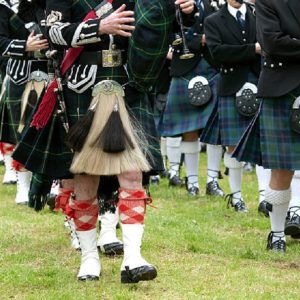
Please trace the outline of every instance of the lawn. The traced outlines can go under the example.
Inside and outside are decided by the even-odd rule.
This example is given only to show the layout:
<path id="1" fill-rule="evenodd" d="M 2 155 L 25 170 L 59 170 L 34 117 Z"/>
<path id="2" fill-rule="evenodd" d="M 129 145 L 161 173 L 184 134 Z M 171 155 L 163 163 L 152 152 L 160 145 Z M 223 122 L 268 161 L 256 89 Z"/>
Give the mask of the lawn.
<path id="1" fill-rule="evenodd" d="M 200 174 L 201 187 L 199 197 L 190 198 L 183 188 L 168 188 L 168 181 L 164 178 L 158 187 L 150 187 L 157 209 L 149 207 L 147 210 L 146 225 L 143 247 L 143 255 L 158 268 L 158 276 L 156 280 L 132 285 L 121 285 L 119 270 L 122 258 L 102 258 L 102 276 L 99 282 L 77 282 L 76 277 L 81 255 L 70 247 L 68 235 L 63 225 L 63 215 L 50 212 L 47 207 L 42 213 L 37 213 L 26 207 L 16 206 L 14 202 L 15 186 L 0 186 L 0 299 L 177 299 L 299 299 L 300 291 L 299 283 L 300 275 L 300 243 L 288 238 L 286 255 L 271 253 L 266 251 L 266 240 L 269 229 L 269 220 L 257 213 L 258 198 L 256 177 L 254 173 L 244 174 L 243 192 L 246 203 L 250 210 L 249 214 L 238 214 L 227 208 L 223 199 L 205 196 L 205 155 L 201 155 Z M 225 191 L 229 192 L 227 177 L 220 182 Z M 0 166 L 0 181 L 5 170 Z"/>

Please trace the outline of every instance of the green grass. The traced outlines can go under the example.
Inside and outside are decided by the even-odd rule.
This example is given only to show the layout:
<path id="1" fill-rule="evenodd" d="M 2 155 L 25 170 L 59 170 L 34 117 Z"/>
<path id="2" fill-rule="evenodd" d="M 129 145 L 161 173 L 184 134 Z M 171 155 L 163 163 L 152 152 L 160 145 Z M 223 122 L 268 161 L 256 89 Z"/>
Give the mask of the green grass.
<path id="1" fill-rule="evenodd" d="M 201 188 L 199 197 L 193 198 L 188 197 L 184 189 L 168 188 L 166 179 L 162 180 L 160 187 L 150 189 L 158 209 L 147 208 L 146 229 L 143 245 L 143 255 L 158 268 L 158 276 L 155 281 L 129 285 L 121 285 L 119 270 L 122 258 L 102 258 L 102 276 L 99 282 L 77 282 L 76 277 L 80 259 L 79 253 L 71 249 L 68 236 L 64 228 L 62 215 L 51 213 L 47 209 L 39 214 L 26 207 L 19 207 L 14 204 L 15 186 L 0 186 L 0 299 L 156 299 L 287 299 L 291 298 L 298 299 L 300 292 L 299 282 L 300 274 L 300 244 L 288 238 L 286 256 L 265 251 L 266 239 L 269 229 L 269 220 L 257 214 L 257 185 L 254 173 L 244 175 L 243 191 L 245 200 L 250 210 L 249 215 L 237 214 L 231 210 L 227 210 L 223 199 L 205 197 L 204 193 L 205 181 L 205 160 L 201 154 L 200 176 Z M 226 178 L 220 182 L 226 192 L 230 192 Z M 2 182 L 3 167 L 0 167 L 0 179 Z"/>

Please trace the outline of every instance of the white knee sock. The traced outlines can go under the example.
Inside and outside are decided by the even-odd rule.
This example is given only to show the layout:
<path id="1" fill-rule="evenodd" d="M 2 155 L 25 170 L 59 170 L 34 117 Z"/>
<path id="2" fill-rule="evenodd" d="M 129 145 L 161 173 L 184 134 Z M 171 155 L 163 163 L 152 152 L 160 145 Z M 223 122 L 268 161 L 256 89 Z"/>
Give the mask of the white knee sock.
<path id="1" fill-rule="evenodd" d="M 207 183 L 208 183 L 214 180 L 217 181 L 218 179 L 220 169 L 220 165 L 222 157 L 222 146 L 220 145 L 211 145 L 207 144 Z"/>
<path id="2" fill-rule="evenodd" d="M 199 156 L 200 149 L 200 145 L 198 139 L 197 141 L 191 142 L 187 142 L 183 141 L 181 144 L 181 150 L 183 154 L 184 152 L 184 160 L 186 172 L 188 183 L 188 188 L 195 187 L 199 188 L 198 177 Z"/>
<path id="3" fill-rule="evenodd" d="M 270 181 L 271 171 L 270 169 L 265 169 L 261 166 L 256 165 L 256 173 L 258 181 L 259 199 L 259 203 L 265 200 L 265 191 Z"/>
<path id="4" fill-rule="evenodd" d="M 270 217 L 271 226 L 271 230 L 275 232 L 275 237 L 273 238 L 273 242 L 279 239 L 279 237 L 285 238 L 284 237 L 285 221 L 288 208 L 291 196 L 291 189 L 283 190 L 273 190 L 269 187 L 267 187 L 266 192 L 266 201 L 272 204 L 272 212 L 269 213 Z"/>
<path id="5" fill-rule="evenodd" d="M 181 138 L 175 138 L 167 137 L 166 140 L 167 154 L 170 166 L 170 176 L 171 178 L 176 175 L 179 176 L 179 170 L 181 155 L 181 147 L 180 149 L 181 142 Z"/>
<path id="6" fill-rule="evenodd" d="M 231 157 L 230 153 L 226 152 L 224 156 L 224 163 L 227 168 L 229 168 L 229 183 L 232 195 L 234 193 L 232 202 L 234 206 L 241 199 L 242 199 L 241 189 L 242 177 L 243 170 L 242 169 L 242 163 L 237 161 L 235 158 Z"/>

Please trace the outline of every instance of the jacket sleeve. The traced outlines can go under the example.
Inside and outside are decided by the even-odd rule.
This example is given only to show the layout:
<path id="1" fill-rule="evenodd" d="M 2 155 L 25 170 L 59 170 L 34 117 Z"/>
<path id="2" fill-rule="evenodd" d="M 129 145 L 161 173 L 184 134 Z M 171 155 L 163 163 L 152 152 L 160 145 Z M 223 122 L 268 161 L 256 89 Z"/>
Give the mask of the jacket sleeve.
<path id="1" fill-rule="evenodd" d="M 205 21 L 204 29 L 206 37 L 206 42 L 209 49 L 213 58 L 217 64 L 240 64 L 248 62 L 256 59 L 255 44 L 235 45 L 228 44 L 224 44 L 222 40 L 222 36 L 217 25 L 213 19 L 214 15 L 210 16 Z"/>
<path id="2" fill-rule="evenodd" d="M 72 0 L 48 0 L 46 7 L 46 20 L 48 31 L 49 37 L 51 41 L 54 45 L 63 46 L 67 48 L 72 47 L 77 47 L 92 43 L 96 43 L 102 41 L 98 32 L 100 18 L 92 19 L 85 21 L 76 22 L 72 22 L 71 15 L 71 8 Z M 82 20 L 85 16 L 83 14 Z"/>
<path id="3" fill-rule="evenodd" d="M 11 39 L 10 37 L 10 33 L 9 26 L 11 17 L 12 18 L 17 17 L 14 13 L 7 8 L 1 5 L 0 6 L 0 52 L 1 56 L 5 57 L 20 58 L 24 57 L 26 54 L 25 50 L 26 48 L 26 40 L 20 39 Z"/>
<path id="4" fill-rule="evenodd" d="M 283 33 L 280 24 L 280 20 L 275 10 L 272 6 L 272 1 L 265 0 L 261 0 L 256 2 L 256 15 L 259 41 L 261 45 L 264 52 L 272 56 L 279 56 L 282 60 L 291 61 L 295 62 L 296 61 L 300 62 L 300 40 L 294 38 L 287 33 Z"/>

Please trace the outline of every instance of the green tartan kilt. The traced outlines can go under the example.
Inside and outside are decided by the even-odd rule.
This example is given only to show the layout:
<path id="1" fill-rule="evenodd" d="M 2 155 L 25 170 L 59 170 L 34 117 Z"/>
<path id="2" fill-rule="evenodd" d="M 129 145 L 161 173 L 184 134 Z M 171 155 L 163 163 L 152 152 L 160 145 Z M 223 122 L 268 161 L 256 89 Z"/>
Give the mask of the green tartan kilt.
<path id="1" fill-rule="evenodd" d="M 48 123 L 43 129 L 37 130 L 35 128 L 27 126 L 20 142 L 13 154 L 14 159 L 25 165 L 27 169 L 33 172 L 55 178 L 70 178 L 73 176 L 69 171 L 73 157 L 73 153 L 64 143 L 66 134 L 60 120 L 55 111 Z M 151 147 L 151 155 L 153 158 L 152 168 L 159 171 L 163 169 L 158 143 L 153 115 L 144 99 L 138 99 L 140 100 L 129 105 L 130 109 L 136 120 L 138 120 L 147 133 Z M 90 89 L 80 94 L 77 93 L 64 86 L 64 98 L 70 127 L 76 123 L 87 111 L 92 99 L 92 90 Z M 121 84 L 125 84 L 128 80 L 123 68 L 115 68 L 111 69 L 107 68 L 98 71 L 97 82 L 108 78 L 112 78 Z"/>
<path id="2" fill-rule="evenodd" d="M 26 84 L 17 85 L 10 80 L 8 80 L 6 84 L 6 91 L 1 100 L 0 105 L 0 141 L 8 143 L 15 145 L 17 144 L 20 138 L 20 134 L 18 133 L 18 129 L 20 121 L 21 111 L 21 100 Z"/>
<path id="3" fill-rule="evenodd" d="M 300 134 L 294 132 L 290 127 L 289 118 L 291 108 L 296 96 L 300 96 L 300 86 L 298 89 L 284 96 L 276 98 L 263 98 L 260 109 L 256 116 L 249 126 L 238 144 L 233 156 L 242 161 L 249 161 L 261 165 L 265 168 L 288 170 L 300 170 Z"/>

